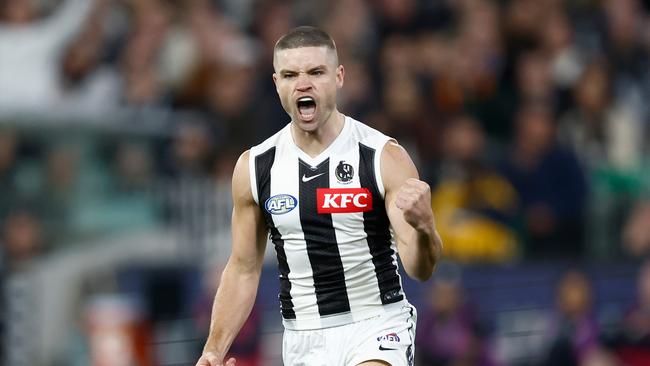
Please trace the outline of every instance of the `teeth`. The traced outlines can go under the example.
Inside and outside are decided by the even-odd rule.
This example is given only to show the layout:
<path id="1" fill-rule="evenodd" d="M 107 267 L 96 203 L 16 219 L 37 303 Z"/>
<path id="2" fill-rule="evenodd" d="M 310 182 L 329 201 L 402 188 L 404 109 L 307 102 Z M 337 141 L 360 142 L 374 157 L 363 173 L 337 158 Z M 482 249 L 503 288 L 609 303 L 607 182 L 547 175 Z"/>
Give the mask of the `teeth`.
<path id="1" fill-rule="evenodd" d="M 301 102 L 311 101 L 315 100 L 311 97 L 302 97 L 298 99 L 298 102 Z"/>

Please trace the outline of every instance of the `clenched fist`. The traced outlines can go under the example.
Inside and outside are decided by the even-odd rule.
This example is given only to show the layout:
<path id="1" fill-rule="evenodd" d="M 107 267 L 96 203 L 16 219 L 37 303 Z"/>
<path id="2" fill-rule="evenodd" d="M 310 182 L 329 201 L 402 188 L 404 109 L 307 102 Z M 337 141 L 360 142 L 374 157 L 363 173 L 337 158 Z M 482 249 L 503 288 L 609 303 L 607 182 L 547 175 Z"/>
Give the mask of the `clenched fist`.
<path id="1" fill-rule="evenodd" d="M 404 220 L 414 228 L 419 231 L 426 231 L 433 227 L 433 214 L 431 206 L 431 194 L 429 184 L 414 178 L 409 178 L 400 188 L 395 197 L 395 206 L 403 211 Z"/>
<path id="2" fill-rule="evenodd" d="M 205 352 L 198 361 L 195 366 L 236 366 L 236 361 L 233 357 L 229 359 L 224 363 L 222 359 L 218 357 L 212 352 Z"/>

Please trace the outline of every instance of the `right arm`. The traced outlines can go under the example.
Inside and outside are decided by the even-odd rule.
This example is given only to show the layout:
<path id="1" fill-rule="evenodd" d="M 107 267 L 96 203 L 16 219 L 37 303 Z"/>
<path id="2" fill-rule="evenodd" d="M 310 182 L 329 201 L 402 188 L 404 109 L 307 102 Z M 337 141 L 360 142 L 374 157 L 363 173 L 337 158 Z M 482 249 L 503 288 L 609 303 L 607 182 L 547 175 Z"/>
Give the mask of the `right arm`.
<path id="1" fill-rule="evenodd" d="M 259 283 L 267 237 L 267 232 L 260 208 L 253 199 L 249 175 L 249 153 L 247 150 L 238 160 L 232 178 L 233 207 L 232 220 L 232 253 L 223 272 L 218 290 L 214 301 L 209 335 L 201 357 L 195 366 L 212 366 L 223 365 L 223 361 L 234 339 L 249 315 L 254 303 Z M 234 365 L 234 359 L 229 359 L 227 365 Z"/>
<path id="2" fill-rule="evenodd" d="M 67 42 L 79 32 L 95 7 L 102 8 L 107 7 L 107 1 L 103 0 L 64 0 L 50 17 L 44 19 L 43 23 L 44 29 L 41 30 L 46 33 L 51 37 L 57 41 L 63 43 Z"/>

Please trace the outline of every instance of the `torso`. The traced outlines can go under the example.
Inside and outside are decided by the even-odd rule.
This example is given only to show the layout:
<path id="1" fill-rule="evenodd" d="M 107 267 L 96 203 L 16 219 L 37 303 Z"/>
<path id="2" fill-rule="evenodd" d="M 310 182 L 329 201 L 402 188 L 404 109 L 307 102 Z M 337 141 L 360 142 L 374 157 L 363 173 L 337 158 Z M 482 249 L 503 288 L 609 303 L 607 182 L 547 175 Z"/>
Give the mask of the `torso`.
<path id="1" fill-rule="evenodd" d="M 390 138 L 347 116 L 343 129 L 337 138 L 319 156 L 311 157 L 300 150 L 292 139 L 289 125 L 263 143 L 252 148 L 250 158 L 251 185 L 254 198 L 262 210 L 276 250 L 280 274 L 280 303 L 285 327 L 292 329 L 315 329 L 345 324 L 380 314 L 393 304 L 405 301 L 397 266 L 396 247 L 386 214 L 379 162 L 382 149 Z"/>

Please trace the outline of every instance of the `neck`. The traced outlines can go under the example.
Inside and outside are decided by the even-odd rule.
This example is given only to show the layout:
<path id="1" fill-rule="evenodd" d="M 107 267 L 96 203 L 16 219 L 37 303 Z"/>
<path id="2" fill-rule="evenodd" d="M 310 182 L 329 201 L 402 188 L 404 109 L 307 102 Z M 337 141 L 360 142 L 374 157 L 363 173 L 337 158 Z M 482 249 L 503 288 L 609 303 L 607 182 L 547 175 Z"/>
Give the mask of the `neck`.
<path id="1" fill-rule="evenodd" d="M 329 118 L 320 126 L 316 130 L 310 131 L 303 130 L 294 123 L 291 124 L 291 131 L 295 143 L 300 149 L 311 157 L 315 157 L 321 153 L 336 139 L 343 129 L 344 125 L 345 116 L 336 110 L 334 110 Z"/>

